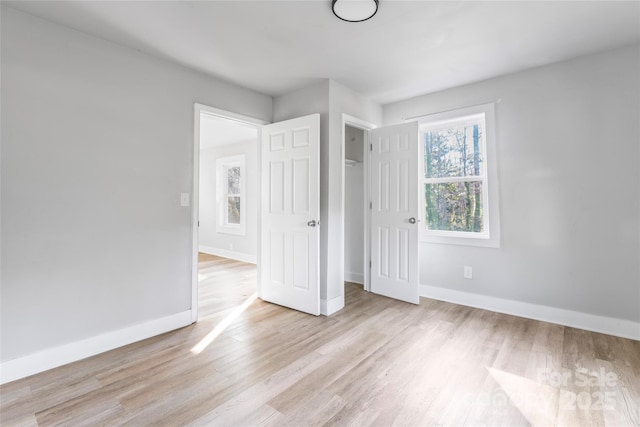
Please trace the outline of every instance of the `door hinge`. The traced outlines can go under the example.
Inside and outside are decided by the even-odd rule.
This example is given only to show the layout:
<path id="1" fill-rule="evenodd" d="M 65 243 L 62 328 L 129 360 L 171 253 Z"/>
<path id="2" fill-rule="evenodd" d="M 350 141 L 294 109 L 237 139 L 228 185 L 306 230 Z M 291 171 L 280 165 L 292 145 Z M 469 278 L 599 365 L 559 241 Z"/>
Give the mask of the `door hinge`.
<path id="1" fill-rule="evenodd" d="M 370 200 L 369 207 L 371 211 L 372 209 L 372 203 Z"/>
<path id="2" fill-rule="evenodd" d="M 370 270 L 372 266 L 372 262 L 370 259 L 369 264 L 369 265 Z"/>
<path id="3" fill-rule="evenodd" d="M 370 144 L 370 151 L 373 151 L 373 146 L 374 145 Z"/>

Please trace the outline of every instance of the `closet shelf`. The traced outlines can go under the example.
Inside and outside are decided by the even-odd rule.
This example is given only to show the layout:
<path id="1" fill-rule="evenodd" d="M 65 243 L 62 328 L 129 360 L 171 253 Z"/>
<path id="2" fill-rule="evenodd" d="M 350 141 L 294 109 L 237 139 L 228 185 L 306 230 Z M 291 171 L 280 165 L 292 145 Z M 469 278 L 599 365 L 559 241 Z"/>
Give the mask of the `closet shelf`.
<path id="1" fill-rule="evenodd" d="M 361 163 L 362 162 L 350 159 L 345 159 L 345 167 L 353 167 Z"/>

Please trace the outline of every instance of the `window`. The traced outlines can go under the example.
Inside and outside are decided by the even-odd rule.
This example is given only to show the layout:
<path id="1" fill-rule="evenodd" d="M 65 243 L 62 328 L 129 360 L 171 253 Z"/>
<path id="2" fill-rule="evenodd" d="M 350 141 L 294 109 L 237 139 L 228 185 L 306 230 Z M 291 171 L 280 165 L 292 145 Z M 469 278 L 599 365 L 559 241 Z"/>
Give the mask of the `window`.
<path id="1" fill-rule="evenodd" d="M 499 228 L 496 184 L 495 145 L 493 126 L 493 103 L 424 117 L 420 121 L 420 129 L 423 173 L 421 190 L 423 203 L 421 239 L 427 242 L 499 247 Z"/>
<path id="2" fill-rule="evenodd" d="M 218 213 L 217 232 L 244 235 L 246 234 L 245 217 L 243 210 L 245 199 L 245 156 L 242 155 L 220 158 L 216 161 L 217 175 L 217 195 Z"/>

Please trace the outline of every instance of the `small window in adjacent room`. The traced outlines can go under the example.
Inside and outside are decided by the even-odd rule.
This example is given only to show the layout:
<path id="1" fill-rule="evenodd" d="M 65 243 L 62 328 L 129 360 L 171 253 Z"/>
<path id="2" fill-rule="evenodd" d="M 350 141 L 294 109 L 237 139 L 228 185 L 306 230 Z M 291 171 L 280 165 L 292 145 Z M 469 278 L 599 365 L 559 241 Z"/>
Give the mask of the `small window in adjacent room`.
<path id="1" fill-rule="evenodd" d="M 242 155 L 219 158 L 216 163 L 217 175 L 217 197 L 218 213 L 217 232 L 246 235 L 245 218 L 243 211 L 243 207 L 245 203 L 245 156 Z"/>
<path id="2" fill-rule="evenodd" d="M 498 247 L 500 243 L 494 125 L 494 111 L 493 104 L 487 104 L 423 117 L 420 121 L 420 128 L 423 170 L 421 191 L 423 211 L 422 215 L 421 240 L 434 243 L 444 243 L 479 246 Z"/>

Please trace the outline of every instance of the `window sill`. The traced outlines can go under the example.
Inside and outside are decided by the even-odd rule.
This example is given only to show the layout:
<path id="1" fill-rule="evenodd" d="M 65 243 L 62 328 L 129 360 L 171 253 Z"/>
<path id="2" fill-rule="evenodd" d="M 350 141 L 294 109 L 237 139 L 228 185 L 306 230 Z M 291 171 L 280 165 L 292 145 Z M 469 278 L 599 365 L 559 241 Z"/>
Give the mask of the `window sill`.
<path id="1" fill-rule="evenodd" d="M 500 248 L 500 242 L 499 238 L 464 237 L 454 236 L 431 235 L 423 236 L 419 239 L 421 243 L 438 244 L 443 244 L 463 246 L 481 247 L 496 248 Z"/>
<path id="2" fill-rule="evenodd" d="M 242 227 L 228 227 L 220 225 L 219 224 L 216 228 L 216 232 L 219 233 L 229 234 L 236 235 L 245 236 L 246 234 L 246 230 Z"/>

